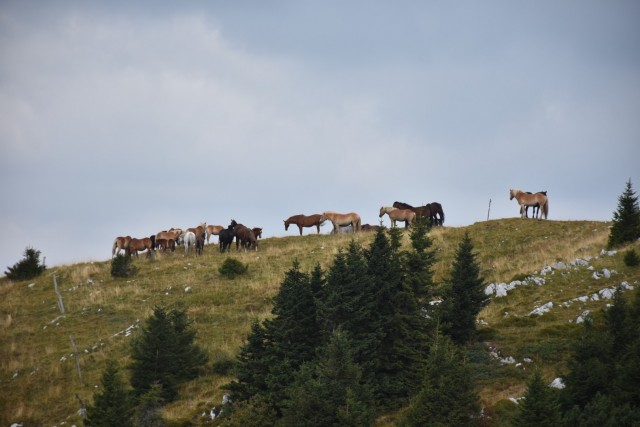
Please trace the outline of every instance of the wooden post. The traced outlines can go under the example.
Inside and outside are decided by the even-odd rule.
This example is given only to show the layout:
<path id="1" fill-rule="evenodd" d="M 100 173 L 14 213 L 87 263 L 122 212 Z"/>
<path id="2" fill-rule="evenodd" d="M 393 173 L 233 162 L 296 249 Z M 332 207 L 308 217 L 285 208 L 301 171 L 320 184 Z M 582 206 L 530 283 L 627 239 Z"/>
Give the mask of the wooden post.
<path id="1" fill-rule="evenodd" d="M 77 347 L 74 339 L 72 335 L 70 333 L 69 337 L 74 351 L 74 356 L 75 358 L 77 371 L 79 376 L 80 382 L 82 385 L 82 376 L 80 366 L 79 357 Z"/>
<path id="2" fill-rule="evenodd" d="M 491 199 L 489 200 L 489 204 L 487 216 L 487 222 L 489 219 L 490 213 Z"/>
<path id="3" fill-rule="evenodd" d="M 64 304 L 63 303 L 62 296 L 59 290 L 57 280 L 57 276 L 54 272 L 53 278 L 54 282 L 54 288 L 56 293 L 58 297 L 58 305 L 61 313 L 64 314 L 65 312 Z"/>

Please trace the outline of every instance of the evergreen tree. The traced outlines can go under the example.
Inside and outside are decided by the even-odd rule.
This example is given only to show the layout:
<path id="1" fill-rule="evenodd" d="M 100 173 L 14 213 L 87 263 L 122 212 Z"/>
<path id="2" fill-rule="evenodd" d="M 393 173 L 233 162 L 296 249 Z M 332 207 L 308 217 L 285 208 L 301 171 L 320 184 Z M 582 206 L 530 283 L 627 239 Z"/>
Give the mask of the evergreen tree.
<path id="1" fill-rule="evenodd" d="M 403 427 L 417 427 L 436 426 L 440 427 L 457 426 L 479 426 L 480 407 L 478 395 L 475 391 L 470 372 L 465 360 L 459 350 L 446 335 L 441 335 L 438 331 L 430 353 L 427 364 L 424 382 L 421 390 L 415 397 L 408 408 L 400 416 L 396 425 Z"/>
<path id="2" fill-rule="evenodd" d="M 247 337 L 247 341 L 241 348 L 237 359 L 238 361 L 235 374 L 237 379 L 224 387 L 230 391 L 236 402 L 243 402 L 248 401 L 251 397 L 268 391 L 267 378 L 269 371 L 268 349 L 269 345 L 267 338 L 265 329 L 259 321 L 255 320 L 251 327 L 251 331 Z"/>
<path id="3" fill-rule="evenodd" d="M 131 383 L 138 397 L 150 390 L 153 384 L 158 384 L 162 386 L 162 396 L 167 402 L 176 399 L 179 385 L 186 381 L 196 378 L 200 368 L 207 362 L 207 355 L 194 343 L 195 333 L 191 328 L 183 309 L 173 309 L 169 311 L 162 307 L 155 307 L 153 315 L 147 320 L 141 334 L 133 340 L 131 348 Z"/>
<path id="4" fill-rule="evenodd" d="M 46 268 L 44 262 L 40 265 L 40 251 L 30 247 L 27 247 L 24 252 L 24 258 L 17 263 L 12 267 L 7 267 L 8 270 L 5 273 L 6 277 L 12 280 L 18 281 L 19 280 L 28 280 L 34 278 L 43 273 Z"/>
<path id="5" fill-rule="evenodd" d="M 431 248 L 433 243 L 428 234 L 430 227 L 427 218 L 418 218 L 412 225 L 410 236 L 412 249 L 404 255 L 404 260 L 406 279 L 407 284 L 411 287 L 420 307 L 427 308 L 432 296 L 434 286 L 432 269 L 435 262 L 435 253 Z"/>
<path id="6" fill-rule="evenodd" d="M 527 391 L 524 396 L 524 400 L 520 403 L 518 415 L 514 423 L 514 427 L 554 427 L 558 426 L 560 419 L 559 405 L 553 390 L 545 384 L 540 371 L 536 370 L 533 376 L 529 382 Z"/>
<path id="7" fill-rule="evenodd" d="M 94 402 L 92 406 L 87 407 L 87 413 L 85 424 L 94 427 L 120 427 L 133 426 L 132 419 L 132 414 L 133 408 L 130 397 L 130 393 L 121 377 L 117 363 L 113 360 L 109 360 L 101 379 L 101 390 L 94 394 Z"/>
<path id="8" fill-rule="evenodd" d="M 288 390 L 289 399 L 283 413 L 282 426 L 299 426 L 303 425 L 308 427 L 343 426 L 361 427 L 373 424 L 374 417 L 370 409 L 372 405 L 372 395 L 363 384 L 361 379 L 362 375 L 360 367 L 353 362 L 350 349 L 350 343 L 345 333 L 337 329 L 332 335 L 328 344 L 322 348 L 317 362 L 305 364 L 298 374 L 296 382 Z"/>
<path id="9" fill-rule="evenodd" d="M 473 251 L 473 242 L 466 232 L 456 252 L 451 275 L 444 296 L 444 301 L 441 308 L 442 312 L 443 329 L 446 334 L 450 335 L 454 342 L 458 344 L 463 344 L 469 341 L 475 332 L 476 328 L 476 317 L 482 308 L 489 301 L 484 292 L 484 282 L 480 275 L 480 269 Z"/>
<path id="10" fill-rule="evenodd" d="M 162 387 L 158 384 L 152 384 L 150 389 L 139 398 L 139 403 L 135 410 L 134 418 L 135 426 L 138 427 L 164 427 L 166 424 L 162 418 L 160 412 L 164 402 L 162 395 Z"/>
<path id="11" fill-rule="evenodd" d="M 618 205 L 617 209 L 613 214 L 613 224 L 611 228 L 608 243 L 608 248 L 614 248 L 628 242 L 632 242 L 640 238 L 640 207 L 638 204 L 638 199 L 632 188 L 631 180 L 629 179 L 626 184 L 626 188 L 622 195 L 618 197 Z"/>

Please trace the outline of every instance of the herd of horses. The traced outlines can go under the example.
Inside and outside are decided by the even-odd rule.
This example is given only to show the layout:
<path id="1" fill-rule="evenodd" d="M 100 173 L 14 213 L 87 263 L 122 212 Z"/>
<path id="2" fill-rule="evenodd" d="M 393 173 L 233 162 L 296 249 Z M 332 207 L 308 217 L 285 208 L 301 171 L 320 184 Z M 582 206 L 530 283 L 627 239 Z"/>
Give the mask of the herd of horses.
<path id="1" fill-rule="evenodd" d="M 139 252 L 146 251 L 149 256 L 156 250 L 167 251 L 175 251 L 177 245 L 184 245 L 185 255 L 189 255 L 192 251 L 201 256 L 205 243 L 209 244 L 211 236 L 218 236 L 220 252 L 230 251 L 234 238 L 236 242 L 236 250 L 258 250 L 257 240 L 262 237 L 262 227 L 249 228 L 232 220 L 228 226 L 200 224 L 199 226 L 185 229 L 174 228 L 140 239 L 122 235 L 114 240 L 112 248 L 112 257 L 123 252 L 127 255 L 138 255 Z M 326 211 L 321 214 L 306 215 L 300 214 L 291 216 L 284 221 L 285 232 L 292 224 L 298 227 L 301 236 L 304 228 L 315 227 L 319 235 L 321 225 L 327 221 L 331 222 L 333 226 L 331 233 L 335 234 L 345 227 L 353 232 L 377 230 L 380 226 L 376 225 L 362 224 L 360 216 L 356 212 L 344 213 Z M 409 227 L 418 218 L 425 218 L 431 226 L 443 226 L 445 218 L 441 203 L 435 202 L 416 207 L 406 203 L 395 201 L 392 206 L 381 206 L 379 213 L 379 219 L 387 214 L 394 228 L 398 222 L 404 222 L 405 227 Z M 521 218 L 528 218 L 528 208 L 533 207 L 533 218 L 548 218 L 549 203 L 546 191 L 533 193 L 510 189 L 510 200 L 516 199 L 520 207 Z"/>

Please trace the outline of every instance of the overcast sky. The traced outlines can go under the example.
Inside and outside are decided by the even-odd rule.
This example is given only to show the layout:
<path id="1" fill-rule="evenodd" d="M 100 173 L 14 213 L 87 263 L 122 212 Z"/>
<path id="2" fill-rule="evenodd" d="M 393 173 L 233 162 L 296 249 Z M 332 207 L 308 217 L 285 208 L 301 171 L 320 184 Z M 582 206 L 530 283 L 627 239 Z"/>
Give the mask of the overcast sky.
<path id="1" fill-rule="evenodd" d="M 444 206 L 447 226 L 459 227 L 486 220 L 490 199 L 492 219 L 518 216 L 518 207 L 508 194 L 510 188 L 549 192 L 550 220 L 610 220 L 629 178 L 637 195 L 640 187 L 640 3 L 633 1 L 394 1 L 345 1 L 121 2 L 38 2 L 21 0 L 0 2 L 0 263 L 0 273 L 20 260 L 27 245 L 40 250 L 48 266 L 109 258 L 114 236 L 144 237 L 171 227 L 190 227 L 202 223 L 227 225 L 232 218 L 249 226 L 263 226 L 265 237 L 298 234 L 296 229 L 283 230 L 283 219 L 298 213 L 311 214 L 329 210 L 360 213 L 364 223 L 377 224 L 379 207 L 399 200 L 418 206 L 435 200 Z"/>

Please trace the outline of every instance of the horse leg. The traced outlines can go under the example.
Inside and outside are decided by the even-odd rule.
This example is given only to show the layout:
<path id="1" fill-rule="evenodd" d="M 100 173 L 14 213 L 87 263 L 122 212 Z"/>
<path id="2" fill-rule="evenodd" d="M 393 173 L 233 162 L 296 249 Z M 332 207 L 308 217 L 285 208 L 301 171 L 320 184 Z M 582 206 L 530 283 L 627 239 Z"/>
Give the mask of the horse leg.
<path id="1" fill-rule="evenodd" d="M 300 236 L 302 236 L 303 232 L 303 226 L 298 224 L 299 232 Z"/>

